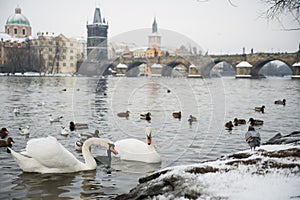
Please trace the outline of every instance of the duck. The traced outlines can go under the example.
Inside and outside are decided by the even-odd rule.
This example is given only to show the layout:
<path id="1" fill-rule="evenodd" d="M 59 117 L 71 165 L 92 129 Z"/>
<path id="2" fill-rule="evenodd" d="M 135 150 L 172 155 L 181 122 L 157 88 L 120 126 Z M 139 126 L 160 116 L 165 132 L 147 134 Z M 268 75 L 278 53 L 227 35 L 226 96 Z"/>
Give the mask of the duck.
<path id="1" fill-rule="evenodd" d="M 89 129 L 88 124 L 84 123 L 75 123 L 75 129 L 79 130 L 80 129 L 88 129 L 88 127 Z"/>
<path id="2" fill-rule="evenodd" d="M 119 117 L 123 117 L 128 118 L 130 113 L 131 112 L 127 110 L 126 112 L 121 112 L 116 115 Z"/>
<path id="3" fill-rule="evenodd" d="M 230 122 L 226 122 L 225 125 L 226 129 L 228 130 L 232 130 L 233 125 L 232 121 L 228 121 Z"/>
<path id="4" fill-rule="evenodd" d="M 250 150 L 255 150 L 255 147 L 259 147 L 260 146 L 261 138 L 259 132 L 255 130 L 255 129 L 251 124 L 248 128 L 248 130 L 245 134 L 245 139 L 248 144 L 249 144 L 250 148 Z"/>
<path id="5" fill-rule="evenodd" d="M 158 154 L 153 144 L 152 139 L 152 129 L 151 127 L 147 127 L 145 128 L 146 138 L 146 143 L 142 141 L 138 140 L 134 138 L 131 138 L 119 140 L 114 143 L 115 144 L 115 148 L 118 152 L 118 156 L 121 160 L 134 161 L 142 162 L 147 163 L 161 163 L 161 158 L 160 154 Z"/>
<path id="6" fill-rule="evenodd" d="M 113 144 L 110 140 L 103 138 L 91 138 L 85 141 L 82 147 L 82 153 L 85 163 L 80 161 L 60 143 L 59 143 L 55 137 L 51 136 L 45 137 L 32 139 L 28 141 L 26 147 L 25 151 L 18 153 L 9 147 L 8 148 L 10 151 L 12 156 L 21 169 L 25 172 L 35 172 L 44 174 L 47 173 L 70 173 L 82 171 L 96 170 L 97 164 L 89 149 L 92 145 L 101 146 L 109 150 L 115 154 L 119 153 L 112 146 L 108 144 Z"/>
<path id="7" fill-rule="evenodd" d="M 236 126 L 246 124 L 246 120 L 244 119 L 242 119 L 234 118 L 234 125 Z"/>
<path id="8" fill-rule="evenodd" d="M 87 132 L 85 133 L 81 133 L 80 135 L 80 139 L 84 141 L 87 139 L 94 137 L 99 137 L 100 135 L 100 133 L 98 129 L 97 128 L 94 132 L 94 133 Z"/>
<path id="9" fill-rule="evenodd" d="M 262 120 L 251 118 L 250 117 L 248 123 L 249 121 L 251 125 L 254 126 L 258 126 L 263 125 L 264 121 Z"/>
<path id="10" fill-rule="evenodd" d="M 3 127 L 5 128 L 1 128 L 0 133 L 1 140 L 2 139 L 4 139 L 8 136 L 9 132 L 7 129 L 8 128 Z"/>
<path id="11" fill-rule="evenodd" d="M 55 118 L 52 117 L 52 113 L 51 115 L 50 113 L 49 118 L 50 123 L 56 122 L 60 122 L 60 121 L 63 117 L 64 116 L 60 116 Z"/>
<path id="12" fill-rule="evenodd" d="M 145 113 L 140 114 L 140 119 L 143 119 L 149 121 L 151 120 L 151 113 L 149 112 Z"/>
<path id="13" fill-rule="evenodd" d="M 80 140 L 76 141 L 75 144 L 75 150 L 80 152 L 82 150 L 82 146 L 85 140 L 86 140 L 93 137 L 98 137 L 98 138 L 100 137 L 99 130 L 95 130 L 95 132 L 93 133 L 81 133 L 80 136 Z"/>
<path id="14" fill-rule="evenodd" d="M 72 120 L 69 124 L 69 127 L 70 131 L 75 131 L 77 128 L 77 130 L 82 129 L 88 129 L 88 124 L 82 123 L 74 123 Z"/>
<path id="15" fill-rule="evenodd" d="M 10 137 L 8 137 L 6 141 L 4 140 L 0 140 L 0 147 L 12 147 L 12 143 L 14 143 L 14 140 Z"/>
<path id="16" fill-rule="evenodd" d="M 260 107 L 255 107 L 255 111 L 259 112 L 264 113 L 265 106 L 263 105 Z"/>
<path id="17" fill-rule="evenodd" d="M 172 114 L 174 118 L 178 118 L 181 119 L 181 111 L 177 112 L 173 112 Z"/>
<path id="18" fill-rule="evenodd" d="M 274 101 L 274 104 L 283 105 L 285 106 L 286 104 L 286 99 L 282 99 L 284 100 L 278 100 Z"/>
<path id="19" fill-rule="evenodd" d="M 19 133 L 22 135 L 29 135 L 30 133 L 29 129 L 31 128 L 28 126 L 27 126 L 23 128 L 20 127 L 19 129 Z"/>
<path id="20" fill-rule="evenodd" d="M 188 121 L 189 122 L 191 123 L 197 121 L 197 118 L 191 115 L 190 114 Z"/>

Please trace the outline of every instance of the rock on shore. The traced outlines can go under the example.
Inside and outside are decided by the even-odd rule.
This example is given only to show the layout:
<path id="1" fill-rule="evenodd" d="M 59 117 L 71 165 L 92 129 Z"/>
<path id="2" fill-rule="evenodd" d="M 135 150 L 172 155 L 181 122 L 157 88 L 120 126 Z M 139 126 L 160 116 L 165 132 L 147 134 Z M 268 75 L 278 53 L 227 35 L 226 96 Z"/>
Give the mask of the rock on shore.
<path id="1" fill-rule="evenodd" d="M 118 195 L 115 199 L 121 200 L 130 199 L 228 199 L 283 199 L 300 198 L 300 145 L 293 145 L 263 145 L 255 151 L 248 150 L 225 156 L 215 161 L 185 166 L 180 166 L 163 169 L 145 177 L 139 179 L 139 184 L 134 188 L 125 194 Z"/>

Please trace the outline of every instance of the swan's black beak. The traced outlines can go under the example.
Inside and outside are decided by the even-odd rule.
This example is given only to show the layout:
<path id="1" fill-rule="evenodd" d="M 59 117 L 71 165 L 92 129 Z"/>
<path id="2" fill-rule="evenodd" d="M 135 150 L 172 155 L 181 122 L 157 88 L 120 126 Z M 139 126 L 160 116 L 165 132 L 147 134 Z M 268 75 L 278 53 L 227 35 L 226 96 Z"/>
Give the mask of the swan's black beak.
<path id="1" fill-rule="evenodd" d="M 147 136 L 147 144 L 150 145 L 151 145 L 152 141 L 152 140 L 151 136 Z"/>
<path id="2" fill-rule="evenodd" d="M 8 147 L 7 149 L 7 153 L 11 153 L 10 149 Z"/>

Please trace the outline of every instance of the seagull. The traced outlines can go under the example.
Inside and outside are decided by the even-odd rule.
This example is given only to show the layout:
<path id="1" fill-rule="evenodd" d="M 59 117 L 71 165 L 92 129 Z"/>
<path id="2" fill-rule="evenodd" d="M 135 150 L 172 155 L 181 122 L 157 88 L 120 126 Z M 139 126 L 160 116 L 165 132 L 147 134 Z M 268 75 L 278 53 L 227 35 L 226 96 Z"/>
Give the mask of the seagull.
<path id="1" fill-rule="evenodd" d="M 19 133 L 22 135 L 29 135 L 30 132 L 29 131 L 30 127 L 28 126 L 27 126 L 23 128 L 20 127 L 19 129 Z"/>
<path id="2" fill-rule="evenodd" d="M 69 133 L 68 129 L 63 126 L 61 126 L 62 130 L 61 128 L 61 135 L 65 136 L 69 135 Z"/>
<path id="3" fill-rule="evenodd" d="M 64 116 L 60 116 L 56 118 L 53 118 L 51 114 L 49 115 L 50 117 L 49 116 L 50 123 L 56 122 L 60 122 L 60 121 L 63 117 Z"/>
<path id="4" fill-rule="evenodd" d="M 16 115 L 20 114 L 20 113 L 19 109 L 16 105 L 13 110 L 14 114 Z"/>

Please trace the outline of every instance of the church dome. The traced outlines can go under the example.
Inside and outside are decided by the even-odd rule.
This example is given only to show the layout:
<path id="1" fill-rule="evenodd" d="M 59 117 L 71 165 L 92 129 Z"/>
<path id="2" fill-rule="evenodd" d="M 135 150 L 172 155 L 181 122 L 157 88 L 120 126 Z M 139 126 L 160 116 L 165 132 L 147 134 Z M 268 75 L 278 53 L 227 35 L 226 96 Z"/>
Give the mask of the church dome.
<path id="1" fill-rule="evenodd" d="M 8 19 L 7 18 L 6 25 L 15 25 L 30 26 L 29 20 L 22 14 L 21 15 L 21 10 L 20 8 L 16 8 L 15 10 L 15 14 L 11 15 Z"/>

